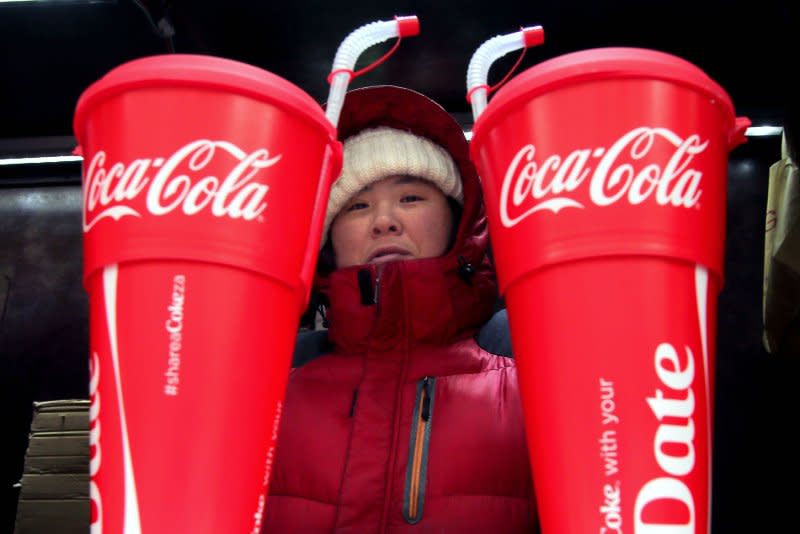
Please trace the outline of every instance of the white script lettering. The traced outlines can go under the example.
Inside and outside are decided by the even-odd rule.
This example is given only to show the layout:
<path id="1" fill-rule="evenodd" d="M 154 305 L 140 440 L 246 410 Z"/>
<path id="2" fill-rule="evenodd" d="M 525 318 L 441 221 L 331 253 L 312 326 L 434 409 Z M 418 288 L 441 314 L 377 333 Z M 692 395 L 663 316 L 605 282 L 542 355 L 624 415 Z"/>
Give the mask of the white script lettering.
<path id="1" fill-rule="evenodd" d="M 624 134 L 608 148 L 602 147 L 576 149 L 563 158 L 555 154 L 544 157 L 544 161 L 537 161 L 537 148 L 532 144 L 524 145 L 514 156 L 505 173 L 500 196 L 500 217 L 503 225 L 509 229 L 537 211 L 548 210 L 556 213 L 565 208 L 584 208 L 583 204 L 568 194 L 574 192 L 589 179 L 588 189 L 591 202 L 602 207 L 624 200 L 633 205 L 641 204 L 652 197 L 658 205 L 688 208 L 696 206 L 702 194 L 700 187 L 702 172 L 690 166 L 694 158 L 705 150 L 709 143 L 696 134 L 690 135 L 684 139 L 666 128 L 638 127 Z M 636 168 L 635 162 L 643 162 L 655 151 L 654 146 L 659 139 L 665 140 L 671 147 L 671 154 L 663 165 L 652 162 Z M 590 164 L 591 158 L 600 159 L 592 171 Z"/>
<path id="2" fill-rule="evenodd" d="M 167 158 L 160 157 L 135 159 L 129 163 L 116 162 L 107 167 L 105 150 L 95 152 L 87 168 L 83 194 L 83 231 L 88 232 L 98 221 L 109 217 L 116 220 L 126 216 L 142 217 L 142 213 L 129 204 L 141 195 L 145 194 L 147 211 L 154 216 L 165 215 L 179 209 L 188 217 L 207 209 L 215 216 L 253 221 L 266 209 L 266 196 L 270 186 L 255 180 L 256 175 L 263 169 L 273 166 L 280 160 L 281 155 L 270 157 L 268 149 L 260 148 L 249 154 L 230 142 L 205 140 L 200 139 L 192 142 L 180 148 Z M 224 177 L 202 174 L 218 153 L 226 153 L 238 161 Z M 156 168 L 155 175 L 149 176 Z"/>

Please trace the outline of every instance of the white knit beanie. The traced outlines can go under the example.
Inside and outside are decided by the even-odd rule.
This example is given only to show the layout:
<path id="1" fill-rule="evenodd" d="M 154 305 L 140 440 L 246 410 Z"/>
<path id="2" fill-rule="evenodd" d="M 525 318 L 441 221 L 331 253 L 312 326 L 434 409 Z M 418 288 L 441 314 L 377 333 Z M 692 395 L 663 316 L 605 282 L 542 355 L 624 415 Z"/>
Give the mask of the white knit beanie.
<path id="1" fill-rule="evenodd" d="M 351 198 L 365 187 L 390 176 L 405 175 L 425 179 L 433 183 L 447 196 L 454 198 L 458 203 L 463 205 L 463 191 L 461 178 L 454 160 L 446 150 L 429 139 L 404 131 L 387 127 L 379 127 L 365 130 L 347 139 L 344 144 L 343 168 L 340 177 L 332 184 L 322 236 L 321 247 L 326 242 L 331 222 Z"/>

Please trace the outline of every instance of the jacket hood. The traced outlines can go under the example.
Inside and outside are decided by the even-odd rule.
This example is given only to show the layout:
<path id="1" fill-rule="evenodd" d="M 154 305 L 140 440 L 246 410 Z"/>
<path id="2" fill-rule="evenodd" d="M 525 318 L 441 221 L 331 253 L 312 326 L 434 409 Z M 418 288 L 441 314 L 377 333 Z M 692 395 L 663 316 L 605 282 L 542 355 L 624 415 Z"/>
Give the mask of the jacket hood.
<path id="1" fill-rule="evenodd" d="M 453 158 L 461 176 L 464 194 L 463 210 L 454 243 L 446 256 L 462 256 L 474 266 L 481 265 L 487 250 L 488 242 L 487 223 L 478 175 L 469 155 L 469 146 L 462 129 L 453 117 L 441 106 L 421 93 L 403 87 L 384 85 L 351 90 L 346 95 L 340 117 L 338 128 L 339 139 L 343 142 L 348 138 L 366 129 L 386 126 L 406 131 L 428 138 L 448 151 Z M 318 274 L 316 287 L 324 291 L 326 285 L 324 281 L 325 275 Z"/>
<path id="2" fill-rule="evenodd" d="M 331 336 L 335 342 L 337 325 L 354 320 L 367 320 L 360 313 L 371 314 L 370 310 L 355 310 L 367 297 L 356 292 L 364 293 L 365 277 L 369 276 L 372 284 L 380 274 L 382 284 L 400 284 L 408 291 L 430 300 L 425 306 L 436 306 L 444 299 L 454 308 L 452 317 L 446 318 L 453 323 L 443 335 L 448 339 L 462 330 L 480 326 L 491 314 L 496 296 L 496 281 L 486 253 L 488 246 L 488 230 L 479 178 L 469 156 L 469 147 L 461 127 L 445 109 L 421 93 L 395 86 L 374 86 L 353 90 L 347 93 L 341 114 L 338 130 L 340 141 L 344 142 L 347 138 L 365 129 L 387 126 L 428 138 L 448 151 L 455 161 L 462 179 L 464 203 L 454 242 L 449 251 L 440 257 L 383 264 L 379 268 L 374 265 L 349 267 L 326 273 L 324 268 L 318 269 L 314 288 L 326 295 L 330 303 L 328 314 Z M 471 310 L 459 310 L 460 306 L 470 306 Z M 437 285 L 439 290 L 421 286 Z M 407 301 L 403 306 L 410 312 Z"/>

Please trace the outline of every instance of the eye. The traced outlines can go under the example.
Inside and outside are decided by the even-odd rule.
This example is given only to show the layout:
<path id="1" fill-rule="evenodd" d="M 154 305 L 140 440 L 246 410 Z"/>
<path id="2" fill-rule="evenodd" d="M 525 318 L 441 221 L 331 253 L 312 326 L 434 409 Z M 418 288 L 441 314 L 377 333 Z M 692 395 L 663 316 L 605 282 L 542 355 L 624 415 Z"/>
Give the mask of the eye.
<path id="1" fill-rule="evenodd" d="M 401 197 L 401 202 L 406 203 L 421 201 L 425 199 L 421 196 L 416 194 L 406 194 Z"/>
<path id="2" fill-rule="evenodd" d="M 356 201 L 347 206 L 344 211 L 349 212 L 360 210 L 364 209 L 368 207 L 368 203 L 360 201 Z"/>

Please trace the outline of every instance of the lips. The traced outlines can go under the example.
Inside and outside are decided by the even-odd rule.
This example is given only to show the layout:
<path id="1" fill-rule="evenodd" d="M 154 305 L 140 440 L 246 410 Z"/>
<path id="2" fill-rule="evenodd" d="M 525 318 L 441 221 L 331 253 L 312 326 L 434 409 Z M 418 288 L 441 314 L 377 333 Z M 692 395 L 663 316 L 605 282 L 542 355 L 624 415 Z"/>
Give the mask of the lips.
<path id="1" fill-rule="evenodd" d="M 375 250 L 368 256 L 367 263 L 381 263 L 406 259 L 412 255 L 404 248 L 393 246 L 388 247 L 382 247 Z"/>

